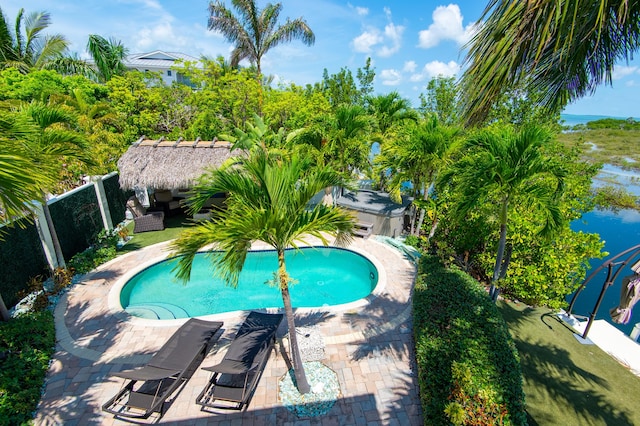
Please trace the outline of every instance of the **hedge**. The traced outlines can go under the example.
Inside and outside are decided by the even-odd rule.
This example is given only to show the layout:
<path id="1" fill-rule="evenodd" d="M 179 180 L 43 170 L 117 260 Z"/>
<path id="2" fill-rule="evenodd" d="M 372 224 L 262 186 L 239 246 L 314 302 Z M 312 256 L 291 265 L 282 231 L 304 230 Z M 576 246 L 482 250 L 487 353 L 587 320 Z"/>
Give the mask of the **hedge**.
<path id="1" fill-rule="evenodd" d="M 30 312 L 8 322 L 0 323 L 0 361 L 2 368 L 0 368 L 0 426 L 13 425 L 32 424 L 33 414 L 41 397 L 41 391 L 55 346 L 55 330 L 53 314 L 48 310 L 37 312 Z"/>
<path id="2" fill-rule="evenodd" d="M 18 293 L 25 290 L 27 282 L 34 277 L 47 274 L 48 267 L 38 232 L 34 223 L 24 219 L 18 219 L 10 226 L 3 226 L 0 230 L 3 234 L 0 238 L 0 271 L 4 271 L 0 279 L 0 293 L 7 307 L 15 305 L 20 299 Z"/>
<path id="3" fill-rule="evenodd" d="M 85 250 L 95 239 L 104 226 L 98 203 L 97 196 L 93 185 L 87 185 L 49 204 L 51 215 L 62 250 L 63 255 L 65 259 L 70 259 L 76 254 Z"/>
<path id="4" fill-rule="evenodd" d="M 413 299 L 414 329 L 421 401 L 424 413 L 425 424 L 434 425 L 462 424 L 467 425 L 526 425 L 525 401 L 519 357 L 506 325 L 495 305 L 478 282 L 460 270 L 445 268 L 435 257 L 423 256 L 420 261 Z"/>
<path id="5" fill-rule="evenodd" d="M 125 219 L 126 202 L 129 197 L 135 193 L 132 191 L 125 191 L 120 188 L 119 179 L 119 174 L 113 174 L 103 179 L 103 182 L 105 193 L 108 203 L 109 210 L 111 217 L 114 226 Z"/>

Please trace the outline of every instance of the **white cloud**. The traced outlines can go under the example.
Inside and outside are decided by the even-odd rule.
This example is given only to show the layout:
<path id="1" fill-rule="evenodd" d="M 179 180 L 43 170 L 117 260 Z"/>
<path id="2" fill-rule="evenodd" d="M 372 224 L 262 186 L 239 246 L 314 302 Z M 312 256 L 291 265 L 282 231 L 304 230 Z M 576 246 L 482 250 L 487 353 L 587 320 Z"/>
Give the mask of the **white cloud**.
<path id="1" fill-rule="evenodd" d="M 417 68 L 417 63 L 414 61 L 406 61 L 404 65 L 403 70 L 404 72 L 413 73 L 414 73 Z"/>
<path id="2" fill-rule="evenodd" d="M 396 70 L 392 69 L 386 69 L 381 71 L 380 76 L 382 80 L 382 84 L 386 86 L 394 86 L 399 85 L 402 81 L 401 73 Z"/>
<path id="3" fill-rule="evenodd" d="M 447 6 L 438 6 L 432 14 L 433 22 L 427 29 L 419 32 L 419 42 L 418 47 L 427 49 L 437 46 L 441 41 L 448 40 L 452 40 L 461 45 L 467 42 L 475 30 L 475 24 L 470 24 L 463 28 L 463 18 L 459 6 L 455 4 L 450 4 Z"/>
<path id="4" fill-rule="evenodd" d="M 375 53 L 382 57 L 389 57 L 396 53 L 400 50 L 402 43 L 402 38 L 405 28 L 404 26 L 394 24 L 391 20 L 391 13 L 388 8 L 384 8 L 385 14 L 390 22 L 385 26 L 384 31 L 380 31 L 377 27 L 369 27 L 360 35 L 353 39 L 352 44 L 355 51 L 361 53 L 371 53 L 375 48 Z"/>
<path id="5" fill-rule="evenodd" d="M 637 84 L 634 80 L 630 80 L 625 83 L 626 88 L 627 87 L 636 87 L 637 85 Z"/>
<path id="6" fill-rule="evenodd" d="M 361 16 L 365 16 L 368 15 L 369 11 L 369 9 L 365 7 L 355 7 L 356 13 Z"/>
<path id="7" fill-rule="evenodd" d="M 170 23 L 165 22 L 157 24 L 150 28 L 146 27 L 139 30 L 136 35 L 136 41 L 135 45 L 137 50 L 141 51 L 157 49 L 170 50 L 188 45 L 187 38 L 177 35 Z"/>
<path id="8" fill-rule="evenodd" d="M 385 28 L 384 34 L 385 38 L 389 43 L 389 45 L 384 45 L 379 49 L 378 54 L 382 57 L 388 57 L 394 54 L 400 49 L 401 45 L 402 35 L 404 31 L 405 27 L 401 26 L 397 26 L 390 22 Z"/>
<path id="9" fill-rule="evenodd" d="M 460 72 L 460 65 L 453 61 L 446 63 L 437 60 L 428 63 L 423 67 L 422 72 L 412 74 L 410 77 L 410 81 L 414 82 L 418 82 L 433 78 L 440 76 L 446 77 L 450 77 L 454 76 Z"/>
<path id="10" fill-rule="evenodd" d="M 369 53 L 372 51 L 372 47 L 382 42 L 383 39 L 378 30 L 373 28 L 368 31 L 366 31 L 359 36 L 354 39 L 353 41 L 354 51 L 361 53 Z"/>
<path id="11" fill-rule="evenodd" d="M 460 66 L 454 61 L 450 61 L 446 64 L 442 62 L 438 61 L 433 61 L 426 64 L 424 70 L 429 78 L 440 76 L 449 77 L 454 76 L 460 71 Z"/>
<path id="12" fill-rule="evenodd" d="M 637 66 L 616 66 L 613 71 L 612 76 L 612 80 L 617 80 L 627 76 L 635 73 L 639 70 Z"/>

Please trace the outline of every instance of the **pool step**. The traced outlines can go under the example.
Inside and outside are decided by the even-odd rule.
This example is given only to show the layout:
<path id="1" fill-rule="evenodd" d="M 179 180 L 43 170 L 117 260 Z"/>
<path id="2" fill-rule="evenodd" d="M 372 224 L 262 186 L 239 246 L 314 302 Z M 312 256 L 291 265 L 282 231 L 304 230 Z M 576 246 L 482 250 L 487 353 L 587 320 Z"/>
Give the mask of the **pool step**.
<path id="1" fill-rule="evenodd" d="M 147 319 L 158 319 L 163 320 L 167 319 L 188 318 L 189 316 L 188 312 L 179 306 L 167 303 L 150 303 L 146 304 L 130 305 L 124 310 L 131 315 L 134 316 Z"/>
<path id="2" fill-rule="evenodd" d="M 357 236 L 361 237 L 365 239 L 369 237 L 372 233 L 373 229 L 373 225 L 372 223 L 364 222 L 359 222 L 355 224 L 354 234 Z"/>

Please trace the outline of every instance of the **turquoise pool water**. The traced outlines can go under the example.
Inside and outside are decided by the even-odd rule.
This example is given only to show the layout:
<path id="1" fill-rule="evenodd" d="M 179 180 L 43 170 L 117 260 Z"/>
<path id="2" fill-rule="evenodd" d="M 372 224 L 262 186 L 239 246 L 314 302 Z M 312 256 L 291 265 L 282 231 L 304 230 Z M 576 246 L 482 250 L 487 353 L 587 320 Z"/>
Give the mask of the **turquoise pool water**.
<path id="1" fill-rule="evenodd" d="M 146 318 L 161 319 L 186 318 L 242 310 L 284 307 L 279 289 L 268 284 L 277 268 L 277 256 L 275 251 L 253 251 L 248 254 L 237 288 L 230 287 L 217 277 L 206 252 L 198 254 L 194 260 L 191 280 L 186 284 L 179 283 L 172 271 L 176 264 L 173 258 L 153 265 L 138 273 L 125 284 L 120 293 L 120 302 L 124 309 L 132 315 Z M 285 257 L 289 275 L 299 282 L 289 287 L 293 307 L 317 307 L 338 305 L 362 299 L 372 292 L 378 281 L 378 271 L 371 261 L 359 254 L 345 249 L 325 247 L 310 247 L 299 250 L 287 250 Z"/>

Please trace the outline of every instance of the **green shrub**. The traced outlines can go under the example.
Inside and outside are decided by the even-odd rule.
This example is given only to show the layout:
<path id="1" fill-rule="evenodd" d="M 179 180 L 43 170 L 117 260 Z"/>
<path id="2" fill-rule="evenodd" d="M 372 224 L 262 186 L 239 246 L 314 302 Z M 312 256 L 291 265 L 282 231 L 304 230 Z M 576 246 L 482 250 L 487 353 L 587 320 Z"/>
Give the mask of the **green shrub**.
<path id="1" fill-rule="evenodd" d="M 444 268 L 434 256 L 423 256 L 420 260 L 418 276 L 413 297 L 414 310 L 414 328 L 421 401 L 423 406 L 425 425 L 448 425 L 452 424 L 515 425 L 526 424 L 524 397 L 519 357 L 505 323 L 495 305 L 478 282 L 460 270 Z"/>
<path id="2" fill-rule="evenodd" d="M 82 252 L 73 256 L 69 262 L 69 267 L 78 273 L 86 273 L 107 262 L 113 259 L 117 256 L 117 246 L 119 239 L 128 235 L 123 231 L 127 228 L 115 228 L 114 230 L 108 231 L 104 230 L 99 233 L 94 244 Z"/>
<path id="3" fill-rule="evenodd" d="M 55 341 L 55 332 L 53 316 L 49 310 L 27 313 L 8 322 L 0 323 L 0 358 L 2 356 L 0 372 L 0 425 L 11 425 L 26 424 L 31 420 L 41 396 L 41 390 L 48 367 L 49 361 L 54 351 Z"/>

